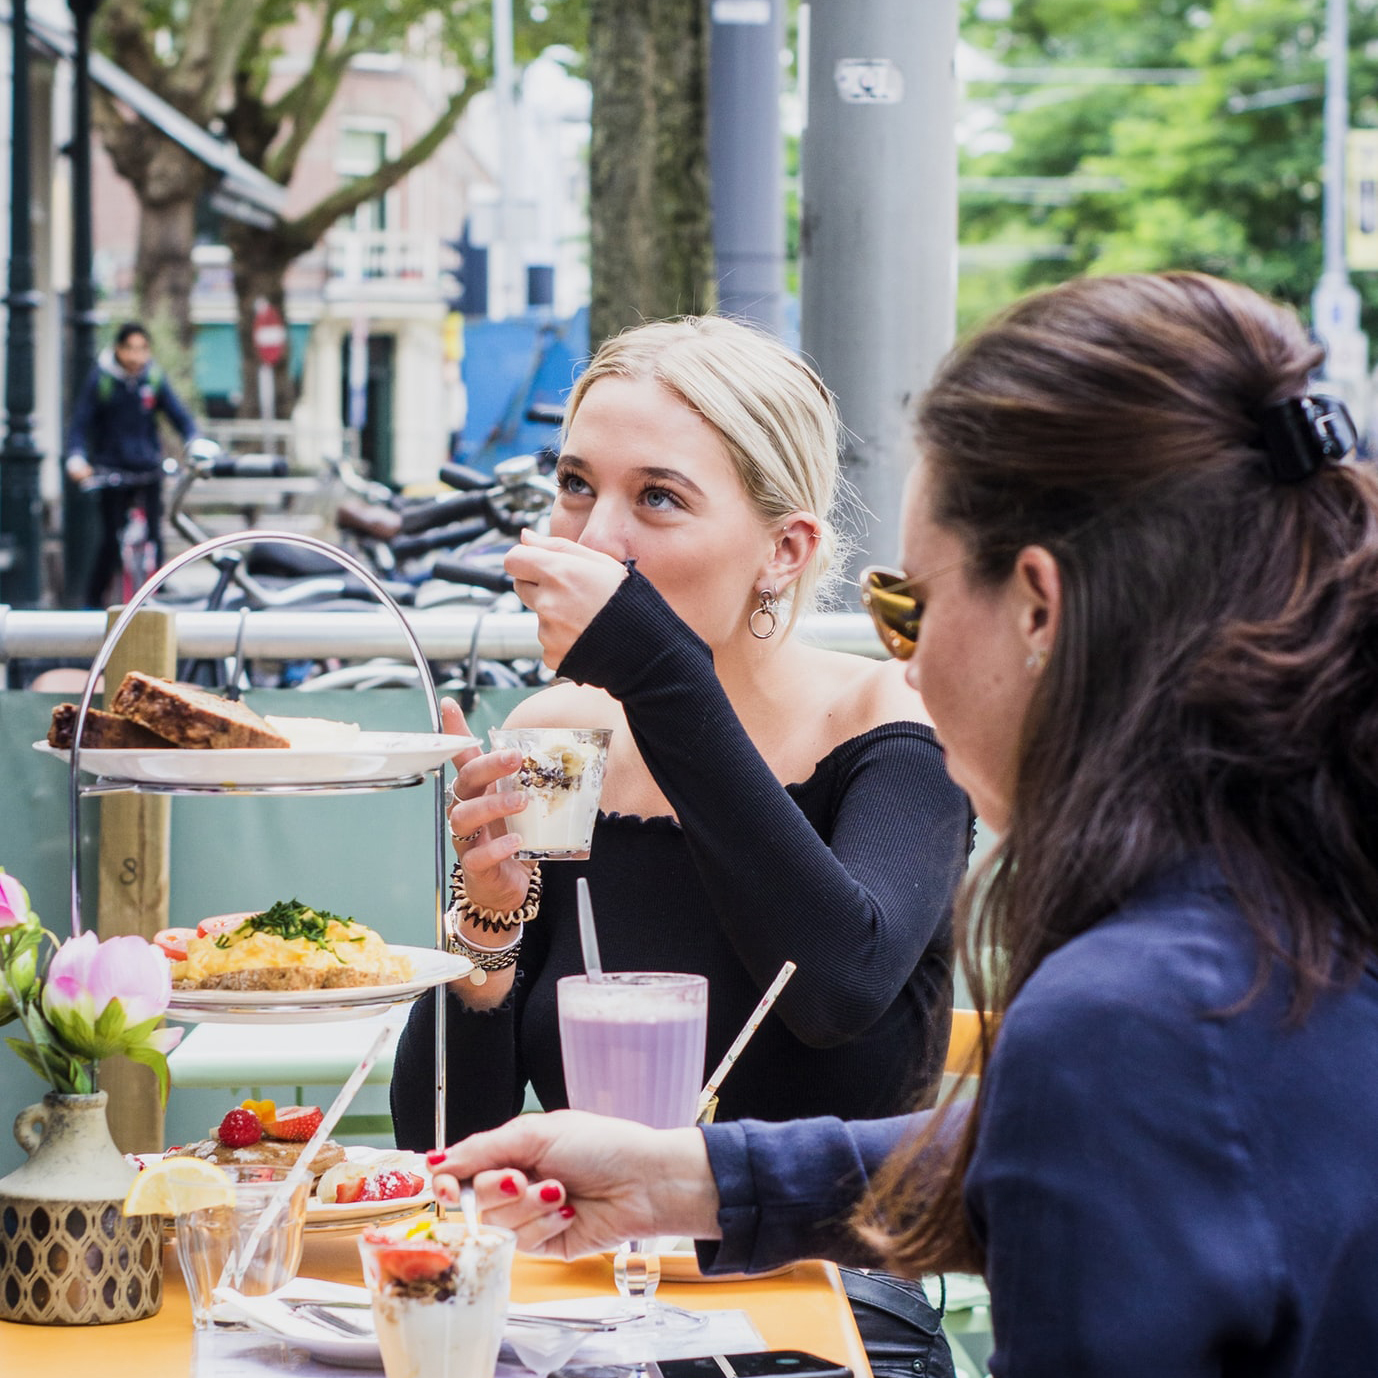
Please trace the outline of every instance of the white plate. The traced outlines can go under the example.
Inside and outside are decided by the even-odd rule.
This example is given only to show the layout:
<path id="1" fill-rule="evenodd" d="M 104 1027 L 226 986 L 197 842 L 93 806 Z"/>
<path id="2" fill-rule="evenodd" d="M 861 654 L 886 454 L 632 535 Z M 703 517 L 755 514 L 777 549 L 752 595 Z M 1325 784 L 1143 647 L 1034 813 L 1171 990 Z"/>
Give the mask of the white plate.
<path id="1" fill-rule="evenodd" d="M 433 769 L 477 742 L 476 738 L 430 733 L 362 732 L 345 747 L 268 749 L 254 748 L 187 750 L 173 748 L 83 749 L 79 755 L 82 771 L 103 777 L 140 783 L 213 787 L 318 785 L 342 782 L 382 781 L 419 774 Z M 33 749 L 69 763 L 71 754 L 40 740 Z"/>
<path id="2" fill-rule="evenodd" d="M 305 1227 L 308 1231 L 352 1230 L 366 1224 L 392 1222 L 423 1211 L 436 1200 L 428 1183 L 415 1196 L 384 1201 L 371 1201 L 346 1204 L 323 1203 L 313 1194 L 308 1198 Z M 395 1151 L 355 1145 L 345 1147 L 346 1160 L 366 1164 L 395 1156 Z M 167 1155 L 160 1153 L 126 1155 L 146 1167 Z M 422 1171 L 416 1174 L 424 1177 L 426 1173 Z"/>
<path id="3" fill-rule="evenodd" d="M 468 957 L 428 948 L 390 945 L 391 953 L 411 958 L 414 975 L 410 981 L 393 985 L 298 991 L 173 990 L 167 1013 L 169 1018 L 190 1022 L 221 1023 L 246 1022 L 272 1023 L 288 1015 L 303 1022 L 321 1022 L 353 1018 L 361 1011 L 414 1001 L 431 988 L 462 977 L 474 968 Z"/>
<path id="4" fill-rule="evenodd" d="M 343 1204 L 321 1202 L 314 1194 L 308 1200 L 307 1228 L 334 1228 L 384 1220 L 416 1213 L 432 1203 L 435 1197 L 428 1183 L 418 1195 L 385 1201 L 365 1201 Z M 376 1163 L 383 1164 L 396 1157 L 396 1151 L 353 1144 L 345 1148 L 346 1160 L 366 1166 Z M 429 1172 L 421 1155 L 415 1155 L 415 1164 L 404 1169 L 426 1178 Z"/>

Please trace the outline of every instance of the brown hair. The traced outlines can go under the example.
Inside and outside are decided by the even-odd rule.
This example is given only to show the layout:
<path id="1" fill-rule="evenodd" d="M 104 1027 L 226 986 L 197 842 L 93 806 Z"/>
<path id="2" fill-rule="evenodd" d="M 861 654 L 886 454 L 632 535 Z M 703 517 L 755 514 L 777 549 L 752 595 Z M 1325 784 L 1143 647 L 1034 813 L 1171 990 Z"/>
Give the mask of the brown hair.
<path id="1" fill-rule="evenodd" d="M 1293 1019 L 1330 983 L 1354 979 L 1378 945 L 1378 480 L 1368 464 L 1331 464 L 1301 483 L 1277 483 L 1263 469 L 1258 409 L 1304 392 L 1321 355 L 1293 314 L 1244 288 L 1193 273 L 1080 279 L 1023 301 L 948 356 L 917 414 L 934 520 L 962 538 L 977 582 L 1003 582 L 1021 548 L 1041 545 L 1057 558 L 1064 600 L 1058 638 L 1026 720 L 1008 832 L 958 902 L 964 964 L 979 1008 L 1003 1011 L 1048 954 L 1105 918 L 1153 872 L 1198 850 L 1216 854 L 1261 948 L 1256 992 L 1276 959 L 1291 971 Z M 914 1273 L 983 1264 L 963 1208 L 963 1178 L 979 1133 L 983 1087 L 960 1134 L 938 1127 L 889 1162 L 857 1224 L 893 1270 Z M 956 1138 L 939 1171 L 919 1171 L 919 1155 Z M 970 955 L 979 948 L 999 954 L 998 970 L 983 974 Z M 994 1024 L 983 1021 L 983 1052 L 995 1043 Z"/>

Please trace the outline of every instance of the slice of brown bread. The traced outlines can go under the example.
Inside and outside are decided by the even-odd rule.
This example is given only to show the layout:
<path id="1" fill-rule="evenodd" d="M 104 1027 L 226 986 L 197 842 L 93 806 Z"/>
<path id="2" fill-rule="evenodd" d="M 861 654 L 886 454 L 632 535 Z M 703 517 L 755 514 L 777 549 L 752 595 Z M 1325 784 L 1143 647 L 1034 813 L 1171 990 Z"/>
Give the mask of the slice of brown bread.
<path id="1" fill-rule="evenodd" d="M 382 972 L 350 966 L 329 969 L 294 967 L 267 967 L 221 973 L 205 977 L 200 982 L 182 981 L 173 983 L 178 990 L 266 991 L 296 991 L 374 986 L 392 982 L 396 977 L 386 977 Z"/>
<path id="2" fill-rule="evenodd" d="M 147 728 L 126 718 L 96 709 L 88 709 L 82 735 L 82 747 L 90 749 L 168 748 L 174 745 Z M 70 749 L 74 738 L 78 706 L 69 702 L 55 706 L 47 738 L 49 745 L 59 749 Z"/>
<path id="3" fill-rule="evenodd" d="M 126 674 L 110 706 L 113 712 L 145 727 L 178 746 L 190 749 L 259 748 L 288 749 L 289 739 L 271 729 L 261 717 L 241 701 L 223 699 L 197 687 L 160 679 L 136 671 Z"/>

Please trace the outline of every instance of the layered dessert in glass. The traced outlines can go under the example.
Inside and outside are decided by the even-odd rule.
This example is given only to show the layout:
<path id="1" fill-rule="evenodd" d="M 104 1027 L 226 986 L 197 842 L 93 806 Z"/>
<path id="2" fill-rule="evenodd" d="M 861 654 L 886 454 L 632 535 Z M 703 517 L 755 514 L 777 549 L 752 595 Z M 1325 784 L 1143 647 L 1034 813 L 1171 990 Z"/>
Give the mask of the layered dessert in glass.
<path id="1" fill-rule="evenodd" d="M 526 799 L 526 808 L 508 822 L 511 829 L 520 833 L 524 844 L 517 856 L 526 859 L 552 860 L 556 859 L 583 860 L 588 856 L 604 778 L 611 729 L 571 728 L 494 728 L 489 733 L 493 750 L 514 748 L 522 752 L 522 763 L 516 773 L 499 779 L 497 787 L 501 792 L 519 791 Z"/>
<path id="2" fill-rule="evenodd" d="M 426 1221 L 408 1227 L 364 1231 L 359 1240 L 365 1282 L 371 1294 L 372 1313 L 386 1378 L 493 1378 L 504 1329 L 516 1235 L 500 1227 L 482 1225 L 475 1234 L 462 1220 Z"/>

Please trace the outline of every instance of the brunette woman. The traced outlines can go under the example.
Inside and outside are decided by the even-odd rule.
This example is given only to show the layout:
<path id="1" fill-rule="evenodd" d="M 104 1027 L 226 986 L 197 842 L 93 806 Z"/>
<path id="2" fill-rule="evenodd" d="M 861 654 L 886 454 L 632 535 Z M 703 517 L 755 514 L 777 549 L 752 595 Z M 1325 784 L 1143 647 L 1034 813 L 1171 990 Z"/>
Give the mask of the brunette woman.
<path id="1" fill-rule="evenodd" d="M 931 713 L 952 772 L 1002 838 L 960 911 L 997 953 L 984 1070 L 973 1108 L 872 1123 L 741 1124 L 660 1134 L 577 1115 L 531 1118 L 451 1148 L 441 1171 L 478 1178 L 493 1219 L 516 1226 L 524 1248 L 570 1254 L 636 1234 L 694 1232 L 713 1267 L 759 1268 L 805 1254 L 880 1261 L 907 1274 L 981 1267 L 992 1295 L 996 1375 L 1302 1378 L 1369 1372 L 1378 1346 L 1378 1200 L 1372 1164 L 1378 1124 L 1378 584 L 1378 477 L 1353 459 L 1344 408 L 1310 392 L 1321 354 L 1292 314 L 1239 287 L 1197 275 L 1078 280 L 1020 304 L 949 357 L 919 411 L 920 466 L 908 492 L 903 574 L 872 576 L 871 604 Z M 859 1230 L 837 1223 L 855 1203 Z"/>

